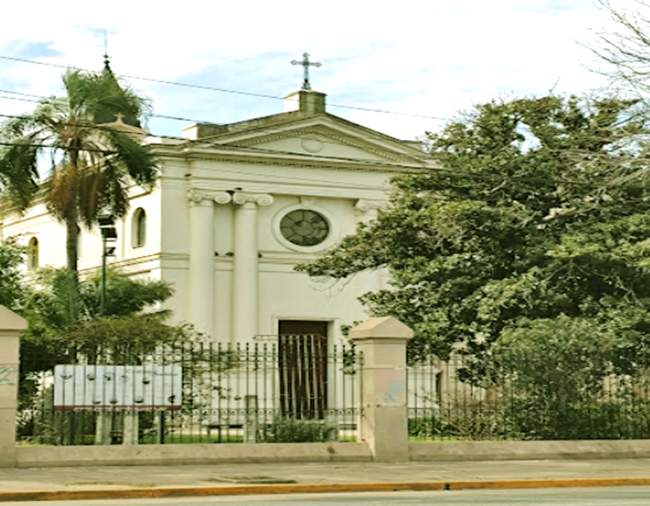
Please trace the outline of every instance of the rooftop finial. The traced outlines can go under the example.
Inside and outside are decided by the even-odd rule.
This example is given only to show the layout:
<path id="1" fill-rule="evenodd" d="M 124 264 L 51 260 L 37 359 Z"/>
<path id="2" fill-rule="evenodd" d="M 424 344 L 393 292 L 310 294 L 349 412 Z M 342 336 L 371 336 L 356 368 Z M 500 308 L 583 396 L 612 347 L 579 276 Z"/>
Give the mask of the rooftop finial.
<path id="1" fill-rule="evenodd" d="M 107 32 L 108 31 L 104 30 L 104 44 L 105 48 L 104 55 L 104 67 L 105 69 L 110 71 L 110 66 L 109 62 L 110 58 L 108 55 L 107 46 Z"/>
<path id="2" fill-rule="evenodd" d="M 309 66 L 320 67 L 322 63 L 316 62 L 309 62 L 309 53 L 305 52 L 301 61 L 293 60 L 292 59 L 291 64 L 296 65 L 302 65 L 304 69 L 304 78 L 301 90 L 311 91 L 311 87 L 309 81 Z"/>

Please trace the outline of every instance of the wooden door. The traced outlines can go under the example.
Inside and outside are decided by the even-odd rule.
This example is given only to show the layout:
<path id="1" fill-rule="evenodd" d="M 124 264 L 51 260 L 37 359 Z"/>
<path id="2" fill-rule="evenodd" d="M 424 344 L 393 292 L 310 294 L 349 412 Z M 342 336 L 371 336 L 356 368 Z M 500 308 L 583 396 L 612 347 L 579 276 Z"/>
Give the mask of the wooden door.
<path id="1" fill-rule="evenodd" d="M 283 320 L 279 322 L 279 366 L 280 406 L 282 416 L 293 417 L 297 419 L 323 419 L 327 408 L 327 322 Z"/>

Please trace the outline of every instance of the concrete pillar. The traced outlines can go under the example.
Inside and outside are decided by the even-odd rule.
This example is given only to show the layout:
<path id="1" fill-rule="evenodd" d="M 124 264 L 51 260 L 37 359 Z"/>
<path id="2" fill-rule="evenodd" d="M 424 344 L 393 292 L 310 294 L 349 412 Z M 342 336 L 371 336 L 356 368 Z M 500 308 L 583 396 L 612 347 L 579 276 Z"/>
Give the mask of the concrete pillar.
<path id="1" fill-rule="evenodd" d="M 95 445 L 109 445 L 111 442 L 111 437 L 113 417 L 113 413 L 110 411 L 105 411 L 97 413 L 96 418 L 96 422 Z"/>
<path id="2" fill-rule="evenodd" d="M 17 397 L 18 391 L 19 347 L 19 334 L 27 328 L 27 321 L 5 307 L 0 305 L 0 467 L 12 467 L 16 465 L 16 413 L 18 401 Z"/>
<path id="3" fill-rule="evenodd" d="M 273 196 L 243 193 L 236 193 L 233 198 L 233 202 L 237 205 L 234 217 L 234 248 L 233 271 L 233 341 L 238 342 L 246 342 L 258 334 L 258 302 L 259 298 L 258 281 L 259 276 L 258 267 L 258 239 L 257 210 L 258 206 L 269 206 L 273 201 Z"/>
<path id="4" fill-rule="evenodd" d="M 123 422 L 122 445 L 137 445 L 139 441 L 139 416 L 138 412 L 134 410 L 135 411 L 126 411 L 123 416 Z"/>
<path id="5" fill-rule="evenodd" d="M 361 434 L 371 451 L 375 461 L 403 462 L 409 460 L 407 408 L 406 363 L 406 344 L 413 335 L 411 329 L 392 317 L 370 319 L 355 327 L 350 332 L 350 338 L 363 355 L 362 384 L 362 402 L 363 416 L 361 422 Z"/>
<path id="6" fill-rule="evenodd" d="M 190 233 L 188 305 L 188 318 L 198 330 L 212 337 L 214 336 L 215 308 L 215 235 L 214 202 L 223 204 L 230 201 L 230 195 L 224 192 L 214 194 L 202 193 L 195 190 L 190 190 L 187 195 L 190 202 Z"/>

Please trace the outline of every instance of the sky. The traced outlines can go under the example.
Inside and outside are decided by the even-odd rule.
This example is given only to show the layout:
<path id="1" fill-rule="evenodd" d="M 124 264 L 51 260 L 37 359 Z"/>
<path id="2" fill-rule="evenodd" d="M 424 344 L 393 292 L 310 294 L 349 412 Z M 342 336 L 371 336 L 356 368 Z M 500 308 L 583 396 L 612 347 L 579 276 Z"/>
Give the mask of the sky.
<path id="1" fill-rule="evenodd" d="M 328 112 L 395 137 L 413 140 L 442 127 L 460 111 L 501 96 L 540 96 L 550 92 L 579 94 L 604 85 L 606 80 L 588 69 L 598 65 L 583 44 L 595 46 L 595 31 L 612 29 L 607 15 L 590 0 L 407 0 L 392 2 L 361 0 L 329 0 L 323 3 L 303 0 L 219 0 L 169 3 L 146 0 L 116 0 L 104 3 L 72 0 L 12 2 L 0 21 L 0 56 L 100 71 L 106 42 L 112 69 L 135 88 L 151 98 L 156 114 L 217 123 L 228 123 L 283 112 L 282 97 L 301 88 L 303 68 L 289 64 L 306 52 L 323 66 L 310 71 L 312 89 L 327 94 Z M 62 68 L 0 58 L 0 90 L 46 96 L 60 94 Z M 148 128 L 155 134 L 178 136 L 190 121 L 150 118 Z M 14 99 L 22 96 L 0 92 L 0 114 L 19 114 L 31 110 L 33 103 Z M 134 79 L 140 77 L 218 88 L 230 92 L 206 90 Z M 368 112 L 353 107 L 392 112 Z"/>

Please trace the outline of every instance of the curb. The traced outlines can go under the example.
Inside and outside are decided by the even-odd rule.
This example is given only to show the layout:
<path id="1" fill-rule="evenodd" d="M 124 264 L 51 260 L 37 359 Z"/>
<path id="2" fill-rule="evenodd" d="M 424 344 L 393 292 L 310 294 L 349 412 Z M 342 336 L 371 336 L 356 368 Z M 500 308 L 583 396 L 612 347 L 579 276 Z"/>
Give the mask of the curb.
<path id="1" fill-rule="evenodd" d="M 153 498 L 246 495 L 299 494 L 320 493 L 418 491 L 435 491 L 481 489 L 516 489 L 625 486 L 650 486 L 650 478 L 596 478 L 592 479 L 492 480 L 380 483 L 320 484 L 296 484 L 190 487 L 174 487 L 90 490 L 69 490 L 10 492 L 0 492 L 0 502 L 36 501 Z"/>

